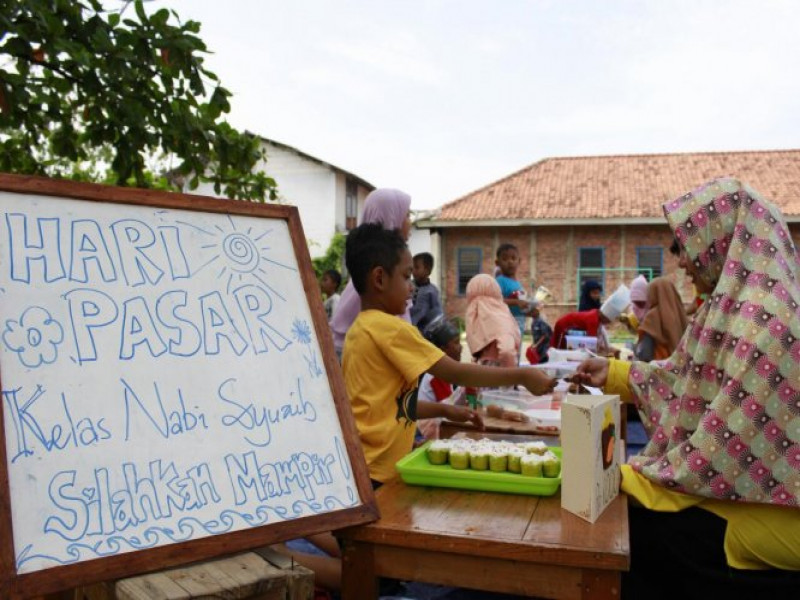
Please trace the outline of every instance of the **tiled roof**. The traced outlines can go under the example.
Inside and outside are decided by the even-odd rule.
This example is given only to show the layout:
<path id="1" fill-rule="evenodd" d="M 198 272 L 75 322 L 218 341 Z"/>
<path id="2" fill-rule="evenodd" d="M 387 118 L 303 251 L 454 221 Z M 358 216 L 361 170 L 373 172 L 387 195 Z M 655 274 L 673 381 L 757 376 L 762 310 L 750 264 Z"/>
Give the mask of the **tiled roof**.
<path id="1" fill-rule="evenodd" d="M 443 206 L 434 221 L 465 221 L 593 219 L 598 218 L 634 219 L 663 218 L 661 203 L 684 193 L 715 177 L 734 176 L 746 183 L 779 206 L 786 217 L 800 216 L 800 150 L 724 152 L 549 158 L 538 162 Z"/>

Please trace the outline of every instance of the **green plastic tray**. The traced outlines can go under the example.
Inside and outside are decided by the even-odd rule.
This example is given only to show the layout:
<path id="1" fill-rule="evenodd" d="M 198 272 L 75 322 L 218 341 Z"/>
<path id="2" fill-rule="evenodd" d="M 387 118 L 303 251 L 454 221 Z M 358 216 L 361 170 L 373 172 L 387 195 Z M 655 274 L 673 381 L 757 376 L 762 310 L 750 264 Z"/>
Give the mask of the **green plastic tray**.
<path id="1" fill-rule="evenodd" d="M 545 478 L 531 477 L 509 472 L 500 473 L 487 471 L 462 470 L 454 469 L 448 465 L 431 465 L 427 458 L 426 448 L 432 442 L 428 442 L 399 461 L 396 467 L 402 478 L 408 484 L 516 494 L 551 496 L 557 492 L 561 483 L 561 476 L 554 478 Z M 548 448 L 561 458 L 561 447 Z"/>

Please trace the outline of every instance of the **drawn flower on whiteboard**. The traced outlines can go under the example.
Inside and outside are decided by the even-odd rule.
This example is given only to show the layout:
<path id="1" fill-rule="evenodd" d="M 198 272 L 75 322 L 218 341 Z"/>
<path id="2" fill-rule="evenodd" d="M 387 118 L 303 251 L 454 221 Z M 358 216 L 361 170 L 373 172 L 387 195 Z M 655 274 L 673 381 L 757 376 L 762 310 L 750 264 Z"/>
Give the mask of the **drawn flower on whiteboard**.
<path id="1" fill-rule="evenodd" d="M 18 354 L 19 359 L 24 366 L 31 368 L 36 368 L 43 364 L 52 364 L 56 360 L 58 352 L 58 346 L 64 339 L 63 329 L 59 322 L 53 319 L 49 312 L 45 309 L 37 306 L 33 306 L 25 310 L 17 321 L 10 319 L 6 321 L 2 337 L 4 343 L 8 349 Z"/>
<path id="2" fill-rule="evenodd" d="M 294 319 L 292 326 L 291 333 L 296 342 L 303 345 L 307 345 L 311 343 L 311 332 L 310 327 L 307 321 L 298 319 Z"/>
<path id="3" fill-rule="evenodd" d="M 304 351 L 304 359 L 307 365 L 310 375 L 315 378 L 320 376 L 323 372 L 320 366 L 315 350 L 310 347 L 312 334 L 310 326 L 307 321 L 295 318 L 292 325 L 291 334 L 294 340 L 299 344 L 306 347 Z"/>

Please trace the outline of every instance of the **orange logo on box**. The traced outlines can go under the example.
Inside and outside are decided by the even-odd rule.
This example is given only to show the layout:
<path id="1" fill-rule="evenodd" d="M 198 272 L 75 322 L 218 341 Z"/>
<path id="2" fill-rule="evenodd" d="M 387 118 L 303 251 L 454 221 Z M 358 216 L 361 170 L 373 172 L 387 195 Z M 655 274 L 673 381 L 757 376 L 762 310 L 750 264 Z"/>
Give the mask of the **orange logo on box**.
<path id="1" fill-rule="evenodd" d="M 615 425 L 610 407 L 606 405 L 604 413 L 603 425 L 600 438 L 600 451 L 602 458 L 603 469 L 607 470 L 613 461 L 615 449 Z"/>

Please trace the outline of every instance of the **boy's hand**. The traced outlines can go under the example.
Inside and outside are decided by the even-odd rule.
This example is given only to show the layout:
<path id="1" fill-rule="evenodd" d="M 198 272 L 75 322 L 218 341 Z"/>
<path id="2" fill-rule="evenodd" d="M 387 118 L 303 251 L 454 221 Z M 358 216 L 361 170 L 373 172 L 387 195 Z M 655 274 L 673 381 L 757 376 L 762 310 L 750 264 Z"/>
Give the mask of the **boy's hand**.
<path id="1" fill-rule="evenodd" d="M 523 378 L 521 382 L 533 395 L 543 395 L 551 393 L 554 389 L 557 383 L 557 379 L 549 377 L 541 370 L 534 368 L 522 368 Z"/>
<path id="2" fill-rule="evenodd" d="M 446 409 L 444 415 L 447 420 L 455 422 L 470 422 L 475 425 L 477 429 L 482 430 L 484 429 L 484 424 L 483 419 L 480 413 L 468 407 L 462 406 L 446 405 Z"/>

